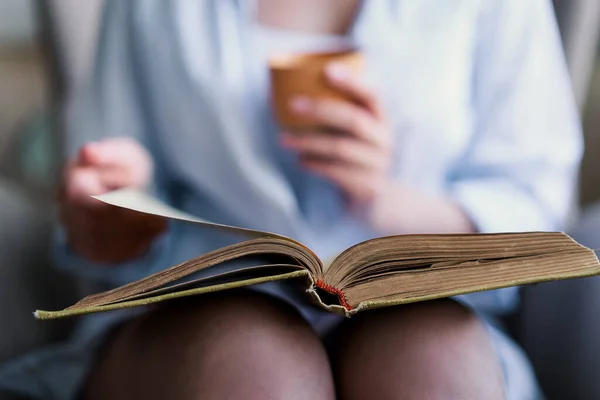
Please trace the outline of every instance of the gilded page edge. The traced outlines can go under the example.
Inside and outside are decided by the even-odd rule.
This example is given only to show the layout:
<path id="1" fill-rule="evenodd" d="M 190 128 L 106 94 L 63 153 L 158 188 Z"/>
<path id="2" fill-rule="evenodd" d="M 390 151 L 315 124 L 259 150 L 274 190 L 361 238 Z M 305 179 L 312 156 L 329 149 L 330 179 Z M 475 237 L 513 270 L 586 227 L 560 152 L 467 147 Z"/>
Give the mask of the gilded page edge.
<path id="1" fill-rule="evenodd" d="M 571 279 L 591 277 L 600 275 L 600 270 L 591 270 L 593 271 L 583 272 L 568 273 L 540 278 L 525 279 L 512 281 L 502 285 L 481 286 L 474 289 L 464 290 L 458 290 L 450 291 L 424 296 L 413 297 L 405 299 L 384 300 L 376 301 L 366 301 L 362 302 L 354 309 L 347 311 L 348 316 L 354 315 L 358 312 L 373 309 L 418 302 L 452 297 L 460 295 L 499 289 L 533 284 Z"/>

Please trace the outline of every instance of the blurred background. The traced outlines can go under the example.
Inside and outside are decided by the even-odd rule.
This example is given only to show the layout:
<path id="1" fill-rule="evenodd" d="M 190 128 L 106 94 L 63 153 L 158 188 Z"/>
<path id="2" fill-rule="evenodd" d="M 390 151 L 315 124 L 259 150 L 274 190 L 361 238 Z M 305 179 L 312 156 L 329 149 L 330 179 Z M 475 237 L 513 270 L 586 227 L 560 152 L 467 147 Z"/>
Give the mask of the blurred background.
<path id="1" fill-rule="evenodd" d="M 69 333 L 69 322 L 36 322 L 30 315 L 36 307 L 61 308 L 76 299 L 76 283 L 52 271 L 50 263 L 50 237 L 55 216 L 53 203 L 60 171 L 61 149 L 60 109 L 71 93 L 86 75 L 94 48 L 102 0 L 0 0 L 0 362 L 33 347 L 60 339 Z M 549 399 L 600 399 L 600 321 L 600 280 L 588 280 L 546 284 L 524 288 L 522 310 L 507 321 L 516 339 L 523 345 L 534 364 L 541 383 Z M 554 4 L 575 94 L 580 108 L 586 143 L 586 154 L 582 165 L 579 198 L 583 213 L 574 219 L 570 232 L 586 245 L 600 248 L 600 196 L 600 44 L 600 0 L 555 0 Z"/>

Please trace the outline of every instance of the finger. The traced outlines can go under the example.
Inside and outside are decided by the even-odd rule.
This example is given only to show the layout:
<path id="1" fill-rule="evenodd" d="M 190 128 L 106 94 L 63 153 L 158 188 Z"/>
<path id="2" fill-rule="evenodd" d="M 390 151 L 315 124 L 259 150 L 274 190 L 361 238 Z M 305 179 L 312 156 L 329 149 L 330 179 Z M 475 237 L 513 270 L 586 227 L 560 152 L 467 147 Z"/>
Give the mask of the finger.
<path id="1" fill-rule="evenodd" d="M 113 167 L 84 167 L 76 166 L 70 168 L 66 171 L 61 196 L 63 201 L 79 201 L 90 202 L 85 200 L 91 196 L 99 195 L 117 189 L 125 187 L 140 187 L 144 185 L 146 179 L 142 177 L 140 173 L 127 168 Z"/>
<path id="2" fill-rule="evenodd" d="M 133 170 L 128 168 L 116 167 L 104 167 L 97 171 L 100 182 L 104 187 L 106 192 L 126 187 L 141 187 L 146 184 L 147 180 L 140 171 Z"/>
<path id="3" fill-rule="evenodd" d="M 146 150 L 135 140 L 128 138 L 111 138 L 96 142 L 86 143 L 81 149 L 79 155 L 80 160 L 96 166 L 113 165 L 122 166 L 127 166 L 146 157 Z"/>
<path id="4" fill-rule="evenodd" d="M 366 84 L 362 78 L 353 74 L 349 68 L 342 64 L 333 62 L 326 66 L 325 71 L 326 77 L 331 85 L 357 101 L 371 112 L 376 118 L 381 119 L 384 117 L 383 109 L 378 97 L 374 91 Z"/>
<path id="5" fill-rule="evenodd" d="M 106 193 L 114 189 L 124 187 L 129 181 L 124 174 L 115 172 L 111 173 L 100 171 L 94 168 L 86 167 L 88 168 L 75 168 L 68 176 L 65 187 L 62 203 L 64 207 L 70 207 L 81 206 L 91 210 L 104 209 L 109 206 L 92 197 Z"/>
<path id="6" fill-rule="evenodd" d="M 378 149 L 367 145 L 350 137 L 320 132 L 304 132 L 301 134 L 282 134 L 282 145 L 287 148 L 297 151 L 301 156 L 308 157 L 315 157 L 349 165 L 352 167 L 358 167 L 371 170 L 381 170 L 385 168 L 384 164 L 388 157 Z"/>
<path id="7" fill-rule="evenodd" d="M 293 99 L 290 105 L 293 112 L 303 116 L 309 117 L 317 123 L 323 126 L 346 132 L 359 139 L 378 147 L 386 147 L 389 141 L 385 132 L 381 129 L 378 121 L 366 111 L 360 107 L 352 103 L 326 99 L 318 99 L 314 100 L 303 96 L 298 96 Z"/>
<path id="8" fill-rule="evenodd" d="M 302 165 L 309 170 L 325 178 L 330 180 L 341 188 L 349 197 L 353 205 L 369 204 L 376 196 L 382 185 L 382 180 L 371 174 L 367 174 L 362 171 L 347 166 L 308 159 L 310 160 L 302 160 Z"/>
<path id="9" fill-rule="evenodd" d="M 142 186 L 149 180 L 152 172 L 152 160 L 148 152 L 137 142 L 129 138 L 112 138 L 97 142 L 92 142 L 82 146 L 74 163 L 75 166 L 84 167 L 97 167 L 104 170 L 108 170 L 110 177 L 116 171 L 122 171 L 128 174 L 130 180 L 126 186 Z M 115 185 L 119 185 L 118 181 Z"/>
<path id="10" fill-rule="evenodd" d="M 95 168 L 88 167 L 75 167 L 68 172 L 66 177 L 65 188 L 66 202 L 72 202 L 79 203 L 83 202 L 87 203 L 90 196 L 98 195 L 106 192 L 106 187 L 101 181 L 100 176 Z"/>

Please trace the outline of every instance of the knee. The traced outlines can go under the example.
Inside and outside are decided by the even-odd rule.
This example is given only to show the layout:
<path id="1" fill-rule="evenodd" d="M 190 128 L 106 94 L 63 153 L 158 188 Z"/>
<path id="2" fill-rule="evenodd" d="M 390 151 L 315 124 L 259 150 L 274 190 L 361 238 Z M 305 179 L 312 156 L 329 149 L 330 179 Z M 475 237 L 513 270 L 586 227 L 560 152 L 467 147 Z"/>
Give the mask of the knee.
<path id="1" fill-rule="evenodd" d="M 307 324 L 292 310 L 272 300 L 257 295 L 228 293 L 200 301 L 185 302 L 148 315 L 122 331 L 111 346 L 108 362 L 102 372 L 119 377 L 121 386 L 138 395 L 141 387 L 145 392 L 170 394 L 166 397 L 178 398 L 178 394 L 187 398 L 218 398 L 230 396 L 234 398 L 282 398 L 291 393 L 304 397 L 323 397 L 324 393 L 333 395 L 333 382 L 327 357 L 318 338 Z"/>
<path id="2" fill-rule="evenodd" d="M 164 346 L 171 354 L 180 349 L 185 356 L 193 355 L 198 361 L 221 362 L 230 366 L 228 357 L 237 358 L 236 363 L 248 362 L 248 368 L 259 367 L 272 369 L 271 373 L 283 372 L 295 368 L 296 373 L 301 373 L 302 366 L 321 361 L 328 365 L 325 353 L 318 338 L 307 323 L 291 308 L 265 296 L 249 293 L 231 294 L 214 296 L 210 302 L 191 302 L 180 307 L 174 307 L 150 318 L 147 326 L 138 328 L 150 333 L 154 343 L 170 343 Z M 137 336 L 150 336 L 146 334 Z"/>
<path id="3" fill-rule="evenodd" d="M 466 398 L 501 398 L 502 388 L 502 375 L 496 355 L 486 329 L 477 316 L 452 301 L 433 301 L 385 310 L 369 312 L 352 323 L 345 341 L 337 369 L 342 392 L 364 394 L 355 398 L 412 398 Z M 500 393 L 498 397 L 492 393 Z"/>
<path id="4" fill-rule="evenodd" d="M 436 351 L 444 349 L 443 354 L 449 353 L 451 349 L 464 347 L 467 349 L 490 344 L 485 327 L 481 321 L 469 310 L 449 300 L 441 300 L 412 304 L 386 309 L 376 310 L 359 315 L 350 325 L 346 339 L 349 344 L 353 344 L 354 349 L 389 346 L 391 351 L 397 354 L 398 344 L 421 344 L 423 350 L 431 349 Z M 376 343 L 371 339 L 375 337 L 380 340 Z"/>
<path id="5" fill-rule="evenodd" d="M 238 346 L 251 347 L 248 342 L 258 345 L 262 342 L 277 338 L 282 342 L 299 339 L 301 343 L 312 340 L 313 334 L 310 328 L 294 310 L 274 300 L 258 294 L 241 292 L 233 292 L 197 299 L 186 299 L 185 301 L 169 303 L 166 307 L 148 315 L 136 325 L 134 335 L 145 340 L 163 343 L 171 341 L 175 347 L 186 343 L 187 350 L 206 347 L 212 348 L 220 343 L 225 343 L 229 346 Z"/>

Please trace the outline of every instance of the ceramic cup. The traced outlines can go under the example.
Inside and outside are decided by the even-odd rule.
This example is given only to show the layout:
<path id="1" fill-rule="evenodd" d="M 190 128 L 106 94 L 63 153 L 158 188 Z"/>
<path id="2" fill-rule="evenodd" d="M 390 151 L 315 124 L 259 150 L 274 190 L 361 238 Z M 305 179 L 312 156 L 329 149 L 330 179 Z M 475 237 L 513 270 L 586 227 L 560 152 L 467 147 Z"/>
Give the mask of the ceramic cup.
<path id="1" fill-rule="evenodd" d="M 317 124 L 309 118 L 297 115 L 292 112 L 289 105 L 292 98 L 296 96 L 305 96 L 313 98 L 325 98 L 343 101 L 353 101 L 348 96 L 332 88 L 327 82 L 324 72 L 324 67 L 328 64 L 334 62 L 346 65 L 351 73 L 359 75 L 363 73 L 364 65 L 363 55 L 357 49 L 352 48 L 321 52 L 279 55 L 269 59 L 269 65 L 273 106 L 276 118 L 282 128 L 286 129 L 295 130 L 318 128 Z"/>

